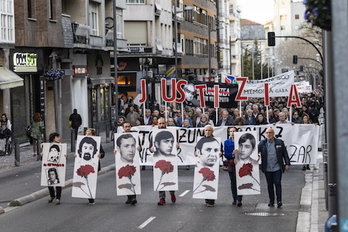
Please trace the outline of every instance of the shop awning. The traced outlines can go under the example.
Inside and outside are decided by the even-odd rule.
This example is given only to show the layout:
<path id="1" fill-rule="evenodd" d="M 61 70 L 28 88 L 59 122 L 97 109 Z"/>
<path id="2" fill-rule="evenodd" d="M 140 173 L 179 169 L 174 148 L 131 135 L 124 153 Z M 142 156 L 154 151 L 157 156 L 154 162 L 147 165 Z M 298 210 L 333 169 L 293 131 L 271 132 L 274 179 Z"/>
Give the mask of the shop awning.
<path id="1" fill-rule="evenodd" d="M 15 87 L 23 86 L 23 79 L 15 73 L 5 67 L 0 67 L 0 89 L 14 88 Z"/>
<path id="2" fill-rule="evenodd" d="M 90 78 L 91 80 L 92 85 L 108 84 L 114 83 L 114 78 L 112 77 L 93 77 L 95 78 Z"/>

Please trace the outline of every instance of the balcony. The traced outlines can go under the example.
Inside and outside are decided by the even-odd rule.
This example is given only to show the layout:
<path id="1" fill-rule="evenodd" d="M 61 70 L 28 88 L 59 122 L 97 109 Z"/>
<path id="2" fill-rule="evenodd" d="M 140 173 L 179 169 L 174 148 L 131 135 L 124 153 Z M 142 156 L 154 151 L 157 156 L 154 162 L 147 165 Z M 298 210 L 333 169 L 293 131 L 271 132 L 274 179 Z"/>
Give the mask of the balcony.
<path id="1" fill-rule="evenodd" d="M 76 23 L 72 23 L 73 37 L 74 43 L 83 44 L 87 44 L 89 43 L 90 33 L 90 26 L 85 25 Z"/>

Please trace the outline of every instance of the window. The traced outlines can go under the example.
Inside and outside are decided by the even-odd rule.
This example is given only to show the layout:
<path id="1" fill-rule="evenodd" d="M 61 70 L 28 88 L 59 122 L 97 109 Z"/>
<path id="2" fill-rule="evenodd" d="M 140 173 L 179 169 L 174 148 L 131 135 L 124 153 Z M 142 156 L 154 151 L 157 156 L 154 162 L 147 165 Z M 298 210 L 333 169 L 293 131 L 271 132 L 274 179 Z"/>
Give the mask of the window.
<path id="1" fill-rule="evenodd" d="M 280 28 L 281 30 L 285 30 L 285 26 L 280 26 Z"/>
<path id="2" fill-rule="evenodd" d="M 145 4 L 145 0 L 126 0 L 126 3 L 131 4 Z"/>
<path id="3" fill-rule="evenodd" d="M 27 0 L 27 9 L 28 13 L 27 11 L 28 15 L 28 18 L 33 18 L 33 5 L 32 0 Z"/>
<path id="4" fill-rule="evenodd" d="M 300 19 L 300 18 L 299 14 L 295 14 L 295 19 Z"/>
<path id="5" fill-rule="evenodd" d="M 15 42 L 14 35 L 14 15 L 13 0 L 0 0 L 0 42 L 13 43 Z"/>
<path id="6" fill-rule="evenodd" d="M 98 28 L 98 3 L 92 2 L 90 2 L 90 25 L 89 25 L 91 28 L 91 35 L 95 35 L 95 36 L 99 35 Z"/>
<path id="7" fill-rule="evenodd" d="M 117 26 L 116 24 L 117 34 L 117 39 L 122 39 L 124 38 L 123 33 L 123 22 L 122 11 L 118 9 L 116 11 L 116 20 Z"/>

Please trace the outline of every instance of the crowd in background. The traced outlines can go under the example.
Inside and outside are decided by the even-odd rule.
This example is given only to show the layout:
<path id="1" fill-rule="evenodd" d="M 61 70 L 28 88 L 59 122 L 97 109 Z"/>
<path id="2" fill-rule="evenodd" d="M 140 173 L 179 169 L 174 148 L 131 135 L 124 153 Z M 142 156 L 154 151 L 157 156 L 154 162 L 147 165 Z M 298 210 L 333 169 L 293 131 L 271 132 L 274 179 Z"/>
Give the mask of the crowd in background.
<path id="1" fill-rule="evenodd" d="M 308 94 L 300 94 L 301 103 L 301 107 L 297 107 L 293 104 L 291 110 L 287 106 L 287 97 L 281 97 L 271 98 L 269 107 L 265 107 L 263 98 L 255 98 L 243 101 L 241 107 L 233 108 L 219 108 L 217 114 L 215 108 L 207 108 L 203 109 L 199 107 L 184 107 L 182 112 L 180 103 L 175 107 L 171 105 L 160 104 L 155 100 L 152 105 L 145 110 L 145 117 L 141 107 L 134 103 L 132 99 L 125 92 L 119 100 L 119 126 L 125 120 L 131 123 L 132 126 L 143 125 L 157 125 L 158 118 L 162 117 L 166 119 L 169 126 L 173 126 L 190 128 L 195 127 L 203 127 L 208 124 L 214 126 L 249 125 L 260 125 L 280 123 L 305 124 L 319 124 L 319 117 L 320 111 L 323 107 L 323 98 L 312 93 Z"/>

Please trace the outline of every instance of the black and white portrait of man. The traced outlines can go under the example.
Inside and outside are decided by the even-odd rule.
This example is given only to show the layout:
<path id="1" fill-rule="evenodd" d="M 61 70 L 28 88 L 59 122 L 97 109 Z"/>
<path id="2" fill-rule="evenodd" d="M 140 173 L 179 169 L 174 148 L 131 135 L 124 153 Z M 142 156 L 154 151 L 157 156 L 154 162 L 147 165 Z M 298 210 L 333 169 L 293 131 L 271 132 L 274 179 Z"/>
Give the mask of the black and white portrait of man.
<path id="1" fill-rule="evenodd" d="M 158 132 L 155 137 L 154 144 L 155 149 L 154 156 L 177 156 L 171 152 L 173 152 L 173 148 L 175 145 L 175 140 L 173 135 L 170 131 L 164 130 Z"/>
<path id="2" fill-rule="evenodd" d="M 197 97 L 196 90 L 194 84 L 190 83 L 185 85 L 184 84 L 183 89 L 185 94 L 185 98 L 184 105 L 187 106 L 191 106 L 195 107 L 200 106 L 200 104 L 198 100 L 197 101 Z"/>
<path id="3" fill-rule="evenodd" d="M 86 161 L 90 161 L 93 159 L 97 152 L 97 143 L 93 138 L 89 137 L 84 137 L 80 142 L 78 151 L 77 152 L 80 158 L 81 158 Z"/>

